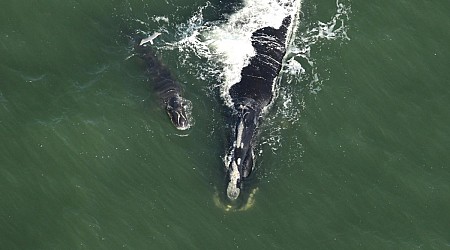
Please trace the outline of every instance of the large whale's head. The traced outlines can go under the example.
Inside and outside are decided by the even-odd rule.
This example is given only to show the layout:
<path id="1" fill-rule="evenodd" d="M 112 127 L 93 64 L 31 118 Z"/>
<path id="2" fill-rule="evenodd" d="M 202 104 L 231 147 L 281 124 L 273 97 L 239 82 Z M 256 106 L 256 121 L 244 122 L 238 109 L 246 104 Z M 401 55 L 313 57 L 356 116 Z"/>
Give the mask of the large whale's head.
<path id="1" fill-rule="evenodd" d="M 169 116 L 172 122 L 177 129 L 181 130 L 185 130 L 191 127 L 191 122 L 189 118 L 190 116 L 191 104 L 189 100 L 185 99 L 178 95 L 174 95 L 168 99 L 166 109 Z"/>
<path id="2" fill-rule="evenodd" d="M 226 163 L 227 165 L 228 178 L 227 195 L 230 200 L 236 200 L 239 196 L 242 185 L 242 181 L 249 176 L 254 166 L 254 154 L 253 150 L 256 133 L 256 129 L 258 125 L 260 110 L 253 100 L 246 100 L 235 105 L 235 110 L 233 128 L 233 140 L 232 145 L 228 154 Z"/>

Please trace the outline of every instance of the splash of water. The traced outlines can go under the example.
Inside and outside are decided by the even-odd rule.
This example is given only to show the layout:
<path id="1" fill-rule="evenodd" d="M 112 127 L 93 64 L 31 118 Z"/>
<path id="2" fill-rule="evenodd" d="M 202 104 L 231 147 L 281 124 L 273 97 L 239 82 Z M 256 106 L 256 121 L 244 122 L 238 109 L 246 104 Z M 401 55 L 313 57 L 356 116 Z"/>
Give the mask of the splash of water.
<path id="1" fill-rule="evenodd" d="M 240 80 L 240 70 L 248 64 L 249 60 L 254 54 L 254 50 L 251 44 L 251 38 L 252 32 L 260 28 L 269 26 L 278 28 L 286 15 L 300 12 L 301 1 L 281 0 L 265 0 L 261 1 L 253 0 L 245 0 L 242 8 L 229 16 L 227 21 L 205 22 L 203 15 L 204 10 L 212 7 L 210 3 L 200 7 L 187 22 L 177 26 L 178 40 L 174 42 L 168 42 L 160 49 L 167 50 L 178 50 L 180 62 L 200 80 L 213 79 L 220 84 L 212 84 L 210 89 L 219 88 L 221 96 L 227 105 L 232 105 L 227 91 L 232 85 Z M 320 91 L 323 80 L 317 72 L 315 61 L 311 56 L 311 46 L 330 40 L 338 40 L 345 41 L 350 39 L 347 34 L 349 17 L 351 11 L 349 3 L 344 4 L 336 0 L 336 13 L 327 21 L 316 21 L 315 25 L 307 27 L 306 31 L 297 31 L 297 27 L 293 27 L 291 43 L 289 45 L 280 79 L 283 84 L 294 85 L 301 84 L 307 87 L 310 93 L 316 94 Z M 282 87 L 273 90 L 277 93 L 281 93 L 283 105 L 282 113 L 293 122 L 297 121 L 300 116 L 290 112 L 293 106 L 304 107 L 303 97 L 295 101 L 289 89 Z M 200 65 L 190 61 L 192 56 L 204 60 L 208 63 Z"/>
<path id="2" fill-rule="evenodd" d="M 199 79 L 209 82 L 217 82 L 220 84 L 211 84 L 209 90 L 219 89 L 220 94 L 226 104 L 231 105 L 228 90 L 232 85 L 240 80 L 240 72 L 248 63 L 254 52 L 250 39 L 253 31 L 266 26 L 279 27 L 281 21 L 286 15 L 300 12 L 301 1 L 282 0 L 278 1 L 274 0 L 245 0 L 242 8 L 229 16 L 227 20 L 211 22 L 204 22 L 203 11 L 212 6 L 208 3 L 197 10 L 187 23 L 179 24 L 177 28 L 178 40 L 164 45 L 161 49 L 168 50 L 177 50 L 181 62 Z M 263 125 L 267 133 L 261 139 L 261 145 L 268 145 L 273 154 L 282 146 L 282 130 L 299 121 L 302 113 L 306 105 L 303 92 L 297 89 L 304 89 L 310 94 L 318 94 L 321 90 L 323 83 L 326 79 L 318 73 L 317 59 L 311 56 L 311 51 L 330 41 L 340 41 L 344 42 L 350 40 L 348 33 L 351 10 L 350 2 L 346 0 L 336 0 L 336 12 L 326 21 L 318 20 L 300 30 L 294 25 L 279 81 L 274 90 L 277 95 L 277 102 L 281 104 L 277 106 L 275 111 L 266 116 Z M 192 63 L 192 56 L 207 61 L 203 64 Z M 297 25 L 301 22 L 301 17 L 295 21 Z"/>
<path id="3" fill-rule="evenodd" d="M 155 17 L 151 20 L 160 23 L 160 33 L 169 30 L 175 30 L 174 41 L 164 41 L 163 45 L 159 44 L 158 50 L 177 51 L 181 65 L 200 80 L 211 82 L 216 82 L 220 84 L 211 84 L 209 90 L 219 89 L 221 97 L 227 105 L 231 105 L 228 90 L 232 85 L 240 80 L 240 72 L 248 63 L 254 52 L 250 39 L 253 32 L 260 28 L 270 26 L 278 29 L 285 16 L 300 12 L 301 1 L 283 0 L 244 0 L 243 7 L 229 16 L 227 20 L 205 22 L 203 12 L 209 8 L 213 8 L 209 2 L 199 8 L 186 23 L 176 24 L 168 17 Z M 306 105 L 303 92 L 297 89 L 306 89 L 308 94 L 316 94 L 320 92 L 323 83 L 326 79 L 318 73 L 317 63 L 311 52 L 322 44 L 335 40 L 344 42 L 350 40 L 348 33 L 351 10 L 349 0 L 336 0 L 336 12 L 326 21 L 316 21 L 300 30 L 294 25 L 283 67 L 276 90 L 278 104 L 276 110 L 266 117 L 263 125 L 268 131 L 268 135 L 261 138 L 261 145 L 268 144 L 274 153 L 281 145 L 282 140 L 281 135 L 282 130 L 297 122 L 300 118 L 302 111 Z M 199 64 L 193 57 L 200 59 L 206 63 Z M 301 17 L 296 22 L 297 26 L 301 21 Z M 148 31 L 150 34 L 156 30 Z"/>
<path id="4" fill-rule="evenodd" d="M 283 74 L 287 75 L 288 82 L 296 82 L 295 79 L 298 79 L 303 82 L 307 82 L 306 86 L 307 86 L 310 93 L 317 94 L 321 89 L 322 79 L 318 73 L 315 63 L 315 59 L 311 55 L 312 45 L 319 45 L 324 42 L 334 40 L 346 41 L 351 40 L 347 34 L 348 28 L 349 28 L 347 24 L 350 18 L 351 11 L 351 7 L 349 3 L 344 4 L 338 0 L 336 2 L 336 11 L 329 21 L 316 21 L 316 24 L 311 27 L 307 27 L 306 31 L 300 32 L 296 37 L 288 52 L 288 56 L 286 58 L 285 66 L 283 70 Z"/>
<path id="5" fill-rule="evenodd" d="M 241 73 L 242 68 L 249 64 L 250 58 L 254 56 L 255 52 L 251 42 L 252 33 L 257 30 L 264 27 L 270 27 L 279 28 L 284 18 L 289 15 L 295 17 L 300 7 L 300 1 L 289 1 L 283 0 L 279 1 L 271 0 L 244 0 L 244 7 L 239 10 L 230 16 L 226 23 L 214 27 L 204 35 L 205 39 L 208 44 L 211 51 L 222 68 L 219 79 L 222 79 L 221 90 L 221 96 L 227 105 L 232 106 L 229 90 L 231 86 L 240 81 Z"/>
<path id="6" fill-rule="evenodd" d="M 344 43 L 350 39 L 348 33 L 351 10 L 349 1 L 345 4 L 336 0 L 336 13 L 327 21 L 316 21 L 311 25 L 304 28 L 306 30 L 299 30 L 288 50 L 280 77 L 280 86 L 278 92 L 277 104 L 269 115 L 265 117 L 263 125 L 266 132 L 261 137 L 261 145 L 258 156 L 263 155 L 263 149 L 268 149 L 273 154 L 277 154 L 278 149 L 282 147 L 286 138 L 282 138 L 283 130 L 291 127 L 300 120 L 303 111 L 307 105 L 305 101 L 305 95 L 315 95 L 320 93 L 322 86 L 326 81 L 326 77 L 318 73 L 320 71 L 317 62 L 318 58 L 314 58 L 311 52 L 332 41 L 339 41 Z M 290 165 L 289 162 L 299 162 L 294 158 L 301 158 L 303 154 L 302 138 L 289 136 L 290 152 L 295 152 L 285 165 Z M 277 177 L 278 171 L 275 169 L 264 169 L 259 178 L 269 181 Z"/>
<path id="7" fill-rule="evenodd" d="M 306 27 L 306 31 L 299 31 L 288 49 L 280 79 L 282 83 L 279 92 L 279 103 L 283 104 L 279 106 L 276 114 L 274 120 L 281 120 L 293 124 L 299 120 L 302 112 L 306 105 L 303 94 L 298 94 L 299 91 L 293 91 L 293 88 L 300 89 L 305 89 L 311 94 L 318 94 L 325 79 L 318 73 L 316 61 L 311 55 L 313 48 L 332 40 L 336 40 L 344 42 L 350 40 L 347 34 L 349 17 L 351 10 L 350 5 L 341 3 L 339 0 L 336 3 L 336 11 L 329 21 L 317 21 L 310 27 Z"/>
<path id="8" fill-rule="evenodd" d="M 229 200 L 220 199 L 222 198 L 221 197 L 218 191 L 216 189 L 213 197 L 213 201 L 216 206 L 226 212 L 239 212 L 246 211 L 254 207 L 255 201 L 255 196 L 259 189 L 255 188 L 250 191 L 250 192 L 248 196 L 243 202 L 244 203 L 236 203 L 238 204 L 229 203 Z"/>

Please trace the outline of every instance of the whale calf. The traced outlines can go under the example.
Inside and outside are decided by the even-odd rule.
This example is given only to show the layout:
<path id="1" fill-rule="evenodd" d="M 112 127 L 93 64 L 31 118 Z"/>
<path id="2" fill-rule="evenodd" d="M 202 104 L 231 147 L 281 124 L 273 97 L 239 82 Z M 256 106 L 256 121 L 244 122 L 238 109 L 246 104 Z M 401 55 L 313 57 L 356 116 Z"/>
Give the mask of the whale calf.
<path id="1" fill-rule="evenodd" d="M 150 42 L 152 45 L 154 39 L 161 34 L 157 32 L 147 38 L 141 39 L 136 43 L 135 50 L 136 53 L 145 63 L 147 71 L 150 81 L 154 83 L 154 88 L 160 98 L 161 102 L 174 126 L 179 130 L 187 130 L 192 126 L 191 115 L 191 109 L 192 105 L 190 101 L 182 97 L 182 90 L 181 86 L 172 75 L 167 67 L 161 62 L 152 48 L 145 45 Z"/>

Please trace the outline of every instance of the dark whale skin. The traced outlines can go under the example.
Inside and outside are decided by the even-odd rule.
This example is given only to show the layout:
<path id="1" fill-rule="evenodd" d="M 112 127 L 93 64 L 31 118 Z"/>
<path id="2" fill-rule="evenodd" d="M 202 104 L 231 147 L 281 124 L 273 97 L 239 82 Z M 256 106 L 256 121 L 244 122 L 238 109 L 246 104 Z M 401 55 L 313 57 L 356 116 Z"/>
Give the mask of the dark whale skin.
<path id="1" fill-rule="evenodd" d="M 286 52 L 286 37 L 288 28 L 291 22 L 291 16 L 287 16 L 283 21 L 281 26 L 278 30 L 272 27 L 265 27 L 252 33 L 252 45 L 255 49 L 256 55 L 251 58 L 249 64 L 242 69 L 241 74 L 241 80 L 230 88 L 229 93 L 234 103 L 239 103 L 239 99 L 246 98 L 250 98 L 256 101 L 260 106 L 262 108 L 268 105 L 271 101 L 273 97 L 273 84 L 281 69 L 282 65 L 282 61 Z"/>
<path id="2" fill-rule="evenodd" d="M 138 56 L 144 61 L 149 79 L 153 83 L 153 87 L 160 99 L 161 104 L 165 109 L 175 127 L 180 130 L 185 130 L 191 127 L 190 111 L 191 107 L 191 102 L 188 100 L 182 97 L 182 90 L 181 86 L 172 75 L 168 68 L 164 65 L 151 48 L 144 45 L 136 45 L 135 50 Z"/>
<path id="3" fill-rule="evenodd" d="M 251 41 L 256 53 L 250 60 L 249 64 L 242 69 L 240 81 L 232 86 L 229 91 L 230 96 L 233 104 L 232 119 L 231 144 L 227 157 L 227 176 L 228 182 L 227 195 L 230 200 L 236 200 L 239 195 L 245 179 L 249 177 L 254 167 L 255 162 L 253 149 L 255 144 L 261 113 L 263 109 L 271 103 L 274 97 L 273 89 L 278 75 L 282 67 L 282 62 L 286 52 L 287 32 L 292 20 L 292 16 L 288 16 L 283 19 L 282 25 L 277 29 L 270 27 L 266 27 L 259 29 L 252 33 Z"/>

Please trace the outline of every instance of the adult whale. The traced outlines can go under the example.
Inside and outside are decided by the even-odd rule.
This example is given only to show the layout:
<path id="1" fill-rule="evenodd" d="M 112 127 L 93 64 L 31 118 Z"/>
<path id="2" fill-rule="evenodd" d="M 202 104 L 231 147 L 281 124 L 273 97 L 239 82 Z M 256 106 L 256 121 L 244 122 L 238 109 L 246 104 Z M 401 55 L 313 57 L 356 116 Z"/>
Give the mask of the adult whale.
<path id="1" fill-rule="evenodd" d="M 169 70 L 157 57 L 152 48 L 146 45 L 147 42 L 153 44 L 153 39 L 160 35 L 160 33 L 156 33 L 147 38 L 139 39 L 139 41 L 135 47 L 136 54 L 145 62 L 150 81 L 154 83 L 154 88 L 158 95 L 163 106 L 168 114 L 171 121 L 177 129 L 182 130 L 188 129 L 192 126 L 190 117 L 190 113 L 192 105 L 190 101 L 182 97 L 182 88 L 172 75 Z"/>
<path id="2" fill-rule="evenodd" d="M 234 200 L 238 198 L 245 179 L 248 178 L 254 166 L 254 146 L 257 135 L 257 129 L 260 121 L 261 113 L 272 101 L 274 97 L 274 85 L 277 81 L 277 77 L 281 69 L 283 59 L 286 53 L 286 45 L 292 20 L 292 16 L 289 15 L 284 18 L 279 28 L 269 27 L 265 27 L 257 30 L 252 33 L 251 41 L 256 54 L 250 60 L 249 64 L 242 69 L 240 81 L 231 86 L 229 92 L 233 105 L 232 120 L 231 145 L 226 160 L 228 183 L 226 192 L 229 199 Z"/>

